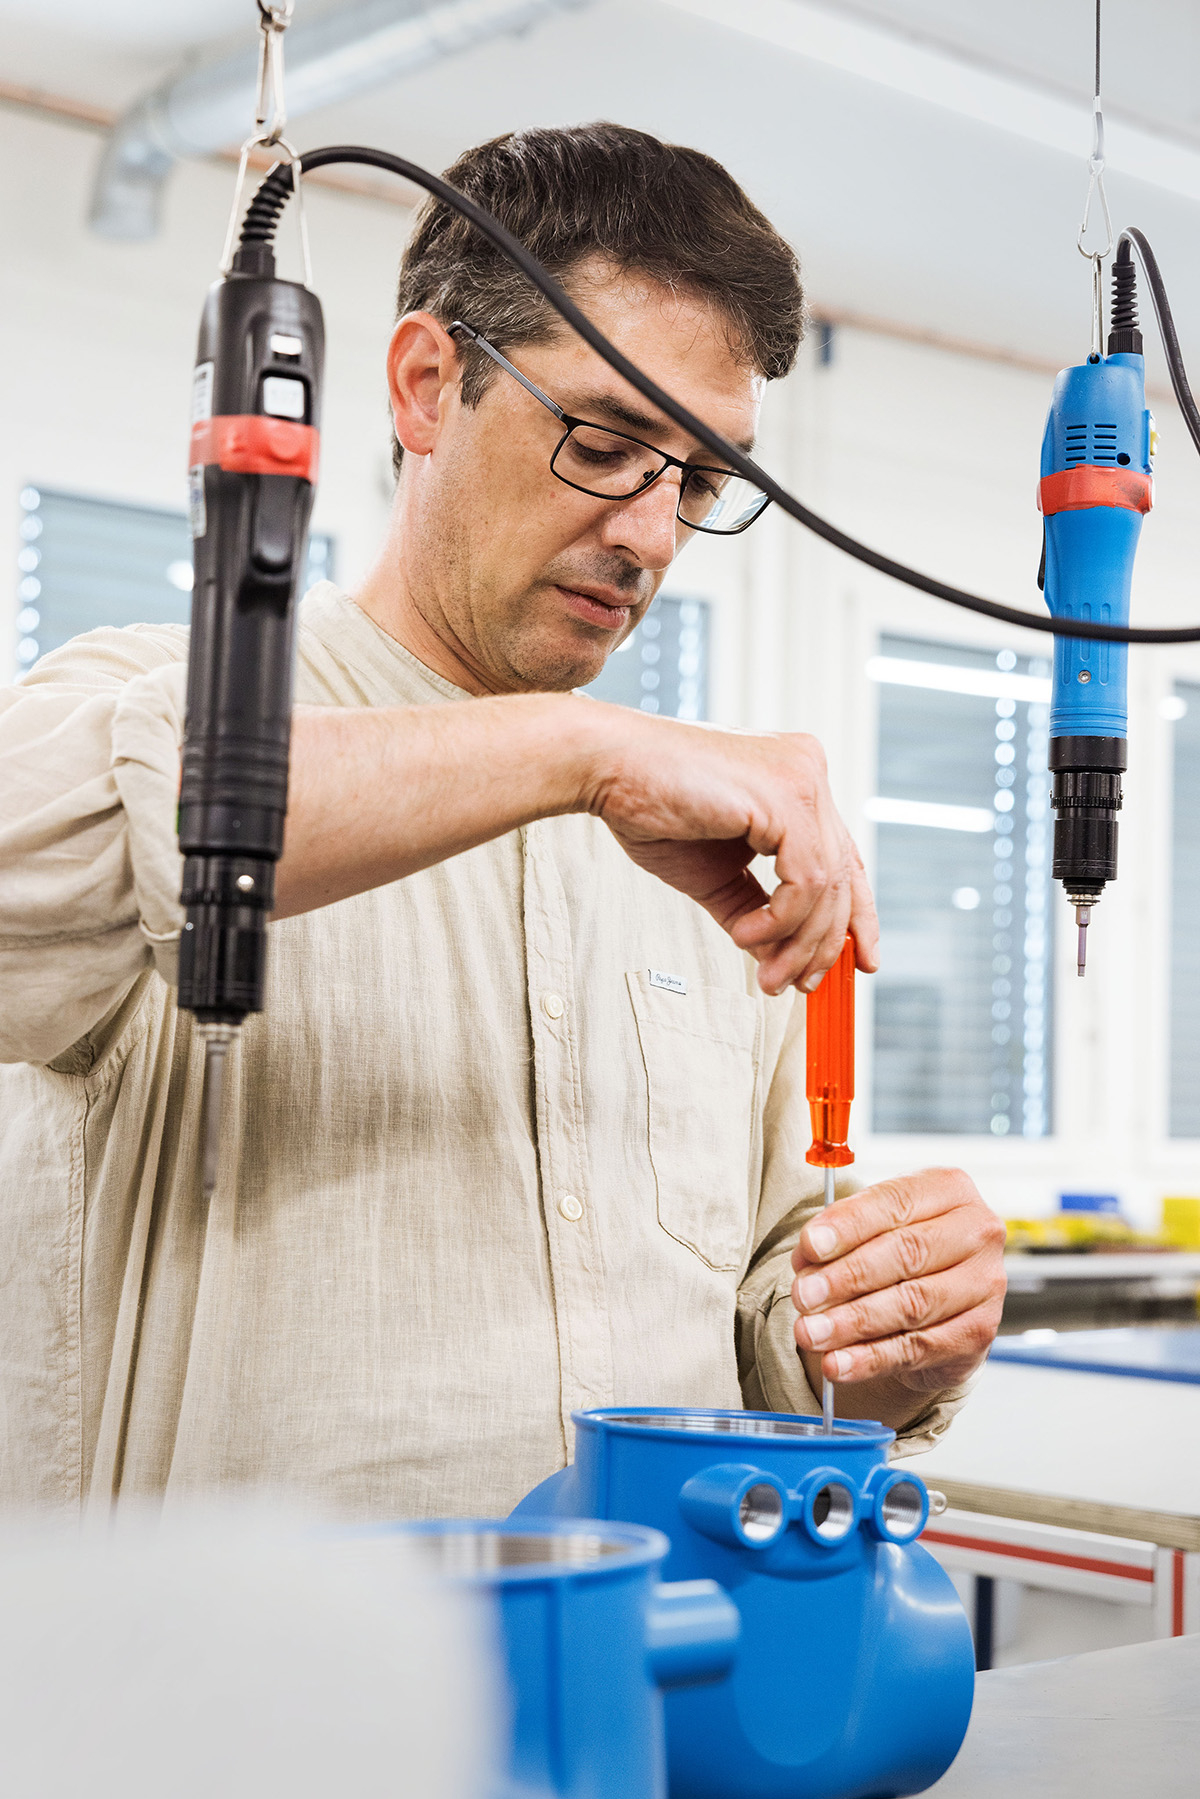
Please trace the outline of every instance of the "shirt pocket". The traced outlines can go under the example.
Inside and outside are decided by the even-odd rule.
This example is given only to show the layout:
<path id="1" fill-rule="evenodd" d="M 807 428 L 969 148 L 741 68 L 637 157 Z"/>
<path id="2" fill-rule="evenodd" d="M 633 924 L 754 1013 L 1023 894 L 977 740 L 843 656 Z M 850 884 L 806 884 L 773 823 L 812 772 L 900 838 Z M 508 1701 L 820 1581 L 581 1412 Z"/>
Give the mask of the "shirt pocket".
<path id="1" fill-rule="evenodd" d="M 656 1181 L 658 1219 L 662 1228 L 716 1270 L 740 1266 L 750 1225 L 749 1176 L 758 1136 L 757 1102 L 761 1053 L 761 1010 L 751 996 L 728 989 L 690 985 L 684 993 L 652 987 L 646 970 L 626 973 L 647 1078 L 648 1098 L 648 1150 Z"/>

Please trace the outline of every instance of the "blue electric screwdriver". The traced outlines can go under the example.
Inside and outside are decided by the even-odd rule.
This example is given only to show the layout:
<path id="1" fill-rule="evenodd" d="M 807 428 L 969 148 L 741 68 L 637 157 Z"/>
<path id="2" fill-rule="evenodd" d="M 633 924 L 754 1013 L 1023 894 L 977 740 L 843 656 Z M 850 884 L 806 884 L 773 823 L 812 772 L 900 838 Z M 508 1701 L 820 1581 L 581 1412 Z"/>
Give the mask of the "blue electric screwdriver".
<path id="1" fill-rule="evenodd" d="M 1062 370 L 1056 380 L 1043 440 L 1039 505 L 1044 517 L 1043 563 L 1038 580 L 1053 616 L 1118 625 L 1128 624 L 1132 570 L 1144 514 L 1153 504 L 1152 464 L 1156 443 L 1154 422 L 1145 402 L 1143 343 L 1137 320 L 1134 268 L 1128 242 L 1122 241 L 1113 269 L 1114 295 L 1107 356 L 1095 351 L 1085 363 Z M 1055 815 L 1053 873 L 1076 911 L 1078 975 L 1085 973 L 1087 928 L 1093 907 L 1117 872 L 1118 812 L 1122 804 L 1121 777 L 1127 765 L 1126 643 L 1059 636 L 1055 641 L 1049 754 Z"/>

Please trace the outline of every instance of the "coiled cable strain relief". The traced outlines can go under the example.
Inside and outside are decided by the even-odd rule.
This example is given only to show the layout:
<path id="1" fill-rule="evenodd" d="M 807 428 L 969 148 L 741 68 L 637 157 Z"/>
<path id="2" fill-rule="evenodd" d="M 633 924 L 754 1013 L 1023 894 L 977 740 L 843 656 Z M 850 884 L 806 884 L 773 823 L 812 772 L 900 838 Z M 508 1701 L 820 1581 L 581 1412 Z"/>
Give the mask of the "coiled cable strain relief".
<path id="1" fill-rule="evenodd" d="M 1112 266 L 1112 299 L 1107 353 L 1111 355 L 1117 353 L 1143 353 L 1143 340 L 1139 325 L 1136 279 L 1136 270 L 1127 241 L 1123 241 L 1119 252 Z"/>
<path id="2" fill-rule="evenodd" d="M 292 193 L 293 179 L 290 165 L 282 162 L 272 170 L 259 186 L 246 211 L 242 225 L 239 242 L 241 249 L 254 244 L 272 245 L 282 211 Z"/>

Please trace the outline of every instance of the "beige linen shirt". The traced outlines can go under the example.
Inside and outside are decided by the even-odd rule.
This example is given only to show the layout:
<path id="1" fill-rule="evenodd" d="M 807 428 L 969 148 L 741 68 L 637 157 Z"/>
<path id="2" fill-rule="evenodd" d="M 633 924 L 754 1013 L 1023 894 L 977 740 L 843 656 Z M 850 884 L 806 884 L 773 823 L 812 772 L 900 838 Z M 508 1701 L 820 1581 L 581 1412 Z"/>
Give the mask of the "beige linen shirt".
<path id="1" fill-rule="evenodd" d="M 249 1021 L 234 1064 L 218 1193 L 203 1205 L 197 1137 L 203 1049 L 172 993 L 181 867 L 173 830 L 188 637 L 181 627 L 94 631 L 57 651 L 0 698 L 0 1188 L 0 1499 L 53 1506 L 238 1483 L 274 1484 L 346 1516 L 501 1514 L 571 1455 L 573 1408 L 636 1403 L 819 1411 L 793 1346 L 789 1249 L 818 1200 L 819 1172 L 808 1167 L 801 1006 L 761 996 L 750 963 L 701 909 L 638 869 L 592 817 L 547 819 L 394 884 L 272 926 L 266 1011 Z M 346 596 L 323 584 L 301 604 L 296 699 L 341 707 L 443 704 L 465 697 L 383 633 Z M 909 1448 L 932 1441 L 961 1396 L 937 1395 L 904 1437 Z"/>

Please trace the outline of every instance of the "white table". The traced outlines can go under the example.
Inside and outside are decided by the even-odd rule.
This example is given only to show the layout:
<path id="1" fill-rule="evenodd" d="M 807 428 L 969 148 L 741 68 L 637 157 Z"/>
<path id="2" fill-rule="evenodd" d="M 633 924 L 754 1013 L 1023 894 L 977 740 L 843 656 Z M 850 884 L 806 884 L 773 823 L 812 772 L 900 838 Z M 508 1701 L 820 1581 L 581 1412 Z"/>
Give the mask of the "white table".
<path id="1" fill-rule="evenodd" d="M 1200 1635 L 1178 1641 L 1150 1643 L 979 1675 L 974 1712 L 964 1745 L 950 1771 L 928 1793 L 928 1799 L 1131 1799 L 1194 1799 L 1200 1788 Z"/>
<path id="2" fill-rule="evenodd" d="M 946 1493 L 952 1510 L 932 1522 L 923 1540 L 948 1568 L 1151 1606 L 1151 1634 L 1169 1637 L 1200 1630 L 1200 1384 L 989 1361 L 970 1400 L 934 1449 L 911 1463 L 929 1485 Z"/>

